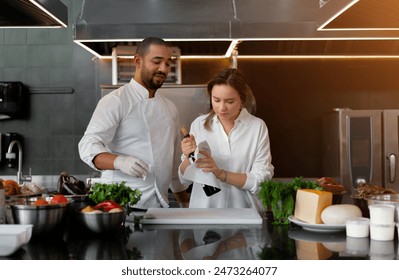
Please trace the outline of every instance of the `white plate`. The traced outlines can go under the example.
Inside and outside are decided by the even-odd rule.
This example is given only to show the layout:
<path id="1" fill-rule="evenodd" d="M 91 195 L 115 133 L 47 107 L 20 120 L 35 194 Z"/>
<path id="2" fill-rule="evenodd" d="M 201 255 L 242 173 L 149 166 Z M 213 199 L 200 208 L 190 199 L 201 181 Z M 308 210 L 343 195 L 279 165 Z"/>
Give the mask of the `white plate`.
<path id="1" fill-rule="evenodd" d="M 316 232 L 323 232 L 327 233 L 343 231 L 347 229 L 345 224 L 340 225 L 336 225 L 316 224 L 312 224 L 299 220 L 292 215 L 288 217 L 288 220 L 293 223 L 300 226 L 305 230 Z"/>

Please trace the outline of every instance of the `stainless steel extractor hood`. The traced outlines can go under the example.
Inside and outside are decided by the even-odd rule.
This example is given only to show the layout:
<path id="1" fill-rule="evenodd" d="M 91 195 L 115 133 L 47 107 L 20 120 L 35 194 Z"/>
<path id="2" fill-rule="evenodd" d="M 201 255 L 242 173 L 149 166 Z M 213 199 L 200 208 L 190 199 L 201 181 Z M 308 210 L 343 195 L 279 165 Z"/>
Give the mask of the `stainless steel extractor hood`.
<path id="1" fill-rule="evenodd" d="M 68 22 L 68 8 L 59 0 L 0 0 L 0 28 L 25 28 L 32 27 L 36 28 L 43 27 L 66 27 Z"/>
<path id="2" fill-rule="evenodd" d="M 181 56 L 200 55 L 225 56 L 236 47 L 240 55 L 277 55 L 283 50 L 283 55 L 302 54 L 328 54 L 332 40 L 345 55 L 351 52 L 350 48 L 354 46 L 356 54 L 363 44 L 358 47 L 358 42 L 366 40 L 376 40 L 381 47 L 377 48 L 378 52 L 388 50 L 395 53 L 399 51 L 391 47 L 392 41 L 399 39 L 399 31 L 390 29 L 391 21 L 385 28 L 370 31 L 368 24 L 372 26 L 377 16 L 372 11 L 364 16 L 364 8 L 359 18 L 364 19 L 360 26 L 367 26 L 367 30 L 350 30 L 353 21 L 344 20 L 342 24 L 336 24 L 338 18 L 344 15 L 346 10 L 354 11 L 360 3 L 369 8 L 378 4 L 388 12 L 399 16 L 397 9 L 392 9 L 397 0 L 330 0 L 326 1 L 308 0 L 188 0 L 153 0 L 149 1 L 129 0 L 83 0 L 82 9 L 74 25 L 74 41 L 99 57 L 111 57 L 113 47 L 120 45 L 134 45 L 145 37 L 156 36 L 170 41 L 181 50 Z M 371 23 L 366 18 L 374 17 Z M 362 50 L 360 54 L 367 52 Z"/>

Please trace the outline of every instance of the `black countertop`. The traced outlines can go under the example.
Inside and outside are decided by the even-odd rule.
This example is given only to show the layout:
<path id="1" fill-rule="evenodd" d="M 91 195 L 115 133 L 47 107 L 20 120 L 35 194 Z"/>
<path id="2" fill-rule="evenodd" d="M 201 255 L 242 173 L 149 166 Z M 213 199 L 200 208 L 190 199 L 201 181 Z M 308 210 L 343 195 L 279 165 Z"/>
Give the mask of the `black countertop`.
<path id="1" fill-rule="evenodd" d="M 377 241 L 366 238 L 347 238 L 345 231 L 338 232 L 322 233 L 307 231 L 293 224 L 285 225 L 273 225 L 269 218 L 264 218 L 263 225 L 136 225 L 128 222 L 120 231 L 105 235 L 98 235 L 90 233 L 79 225 L 72 224 L 63 232 L 54 236 L 44 236 L 40 238 L 34 238 L 12 255 L 1 259 L 22 260 L 94 260 L 98 259 L 111 260 L 200 260 L 204 259 L 245 260 L 258 260 L 262 259 L 275 260 L 286 260 L 307 259 L 311 260 L 326 259 L 334 260 L 345 259 L 391 259 L 399 259 L 396 232 L 394 241 Z"/>

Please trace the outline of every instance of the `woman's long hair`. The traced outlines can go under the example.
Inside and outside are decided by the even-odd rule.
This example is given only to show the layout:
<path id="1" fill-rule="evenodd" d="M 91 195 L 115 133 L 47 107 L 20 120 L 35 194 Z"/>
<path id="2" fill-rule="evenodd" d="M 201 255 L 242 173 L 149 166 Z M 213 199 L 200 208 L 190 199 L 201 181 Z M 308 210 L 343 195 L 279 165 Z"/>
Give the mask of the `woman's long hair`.
<path id="1" fill-rule="evenodd" d="M 226 85 L 230 86 L 236 90 L 240 96 L 241 104 L 245 104 L 247 98 L 253 98 L 252 91 L 246 82 L 242 72 L 237 69 L 233 68 L 227 68 L 222 71 L 213 77 L 207 84 L 207 92 L 210 98 L 211 104 L 211 110 L 209 114 L 205 120 L 204 128 L 211 131 L 211 127 L 210 123 L 215 114 L 212 105 L 212 90 L 215 85 Z"/>

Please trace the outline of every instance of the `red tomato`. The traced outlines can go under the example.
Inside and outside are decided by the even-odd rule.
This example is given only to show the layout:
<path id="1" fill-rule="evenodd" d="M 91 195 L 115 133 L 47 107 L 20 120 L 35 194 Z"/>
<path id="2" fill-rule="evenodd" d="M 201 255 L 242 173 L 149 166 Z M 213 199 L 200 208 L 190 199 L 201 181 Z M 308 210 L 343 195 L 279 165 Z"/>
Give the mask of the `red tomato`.
<path id="1" fill-rule="evenodd" d="M 67 198 L 63 195 L 54 195 L 50 202 L 51 204 L 55 204 L 68 202 Z"/>
<path id="2" fill-rule="evenodd" d="M 44 205 L 48 205 L 48 202 L 44 199 L 39 199 L 35 201 L 34 204 L 36 206 Z"/>

